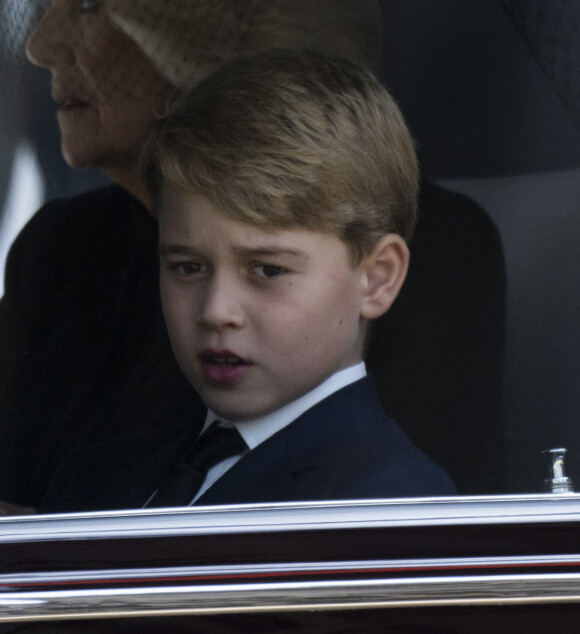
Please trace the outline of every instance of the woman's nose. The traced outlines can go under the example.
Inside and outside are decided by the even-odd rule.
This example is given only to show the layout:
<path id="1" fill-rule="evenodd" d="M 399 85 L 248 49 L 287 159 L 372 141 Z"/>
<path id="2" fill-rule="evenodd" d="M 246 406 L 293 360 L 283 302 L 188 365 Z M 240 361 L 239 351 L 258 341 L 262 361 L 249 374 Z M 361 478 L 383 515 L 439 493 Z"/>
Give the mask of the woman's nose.
<path id="1" fill-rule="evenodd" d="M 244 322 L 244 310 L 243 291 L 234 279 L 229 279 L 224 275 L 214 275 L 213 279 L 209 282 L 205 293 L 198 306 L 200 325 L 210 329 L 220 331 L 226 328 L 240 329 Z"/>
<path id="2" fill-rule="evenodd" d="M 70 0 L 52 0 L 49 6 L 27 42 L 26 51 L 28 59 L 34 64 L 40 67 L 46 68 L 54 72 L 59 65 L 71 64 L 74 60 L 74 42 L 77 35 L 70 22 L 69 10 L 65 4 Z"/>

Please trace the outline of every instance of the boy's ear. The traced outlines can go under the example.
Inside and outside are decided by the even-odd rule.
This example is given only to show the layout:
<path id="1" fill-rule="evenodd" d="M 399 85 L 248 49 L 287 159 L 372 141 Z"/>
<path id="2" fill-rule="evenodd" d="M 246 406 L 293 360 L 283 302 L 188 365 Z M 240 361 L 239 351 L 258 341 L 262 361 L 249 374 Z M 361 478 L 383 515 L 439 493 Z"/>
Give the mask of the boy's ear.
<path id="1" fill-rule="evenodd" d="M 361 306 L 361 316 L 369 320 L 378 318 L 389 309 L 400 291 L 408 270 L 410 255 L 408 247 L 403 238 L 397 234 L 390 233 L 383 236 L 371 253 L 364 258 L 361 264 L 365 277 L 365 287 L 363 291 Z"/>

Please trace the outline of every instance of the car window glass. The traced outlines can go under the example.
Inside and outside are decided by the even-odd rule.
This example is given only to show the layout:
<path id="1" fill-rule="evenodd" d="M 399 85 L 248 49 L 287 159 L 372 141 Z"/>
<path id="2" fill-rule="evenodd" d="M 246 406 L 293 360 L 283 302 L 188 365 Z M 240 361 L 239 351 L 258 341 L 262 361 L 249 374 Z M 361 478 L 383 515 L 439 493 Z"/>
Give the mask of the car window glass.
<path id="1" fill-rule="evenodd" d="M 421 357 L 423 346 L 403 341 L 397 358 L 412 358 L 429 372 L 408 377 L 401 362 L 387 370 L 409 390 L 418 407 L 405 412 L 394 397 L 394 414 L 416 443 L 457 478 L 460 494 L 530 493 L 543 491 L 549 460 L 542 451 L 567 447 L 566 474 L 580 486 L 580 437 L 575 416 L 579 408 L 580 338 L 575 334 L 580 308 L 578 289 L 580 262 L 577 246 L 580 232 L 580 109 L 575 102 L 580 67 L 570 23 L 575 25 L 580 12 L 573 3 L 549 2 L 553 12 L 521 12 L 521 3 L 449 0 L 385 0 L 382 4 L 385 25 L 383 78 L 404 112 L 415 139 L 425 180 L 432 186 L 464 195 L 483 210 L 489 224 L 463 227 L 460 216 L 447 216 L 450 227 L 436 236 L 425 256 L 425 268 L 416 272 L 417 285 L 426 273 L 429 254 L 461 250 L 461 235 L 490 235 L 496 250 L 482 251 L 480 261 L 494 271 L 499 285 L 486 286 L 487 276 L 472 278 L 471 295 L 480 303 L 457 308 L 458 325 L 417 322 L 427 340 L 430 328 L 453 330 L 455 336 L 464 327 L 474 330 L 470 340 L 478 350 L 494 346 L 498 383 L 482 378 L 475 367 L 470 384 L 477 407 L 464 409 L 464 386 L 443 384 L 436 370 L 439 363 L 452 369 L 457 381 L 467 374 L 462 365 L 471 353 L 467 343 L 454 337 Z M 72 170 L 60 154 L 60 137 L 47 72 L 26 62 L 22 52 L 33 16 L 19 11 L 19 25 L 3 43 L 0 112 L 0 264 L 2 274 L 9 247 L 23 225 L 45 201 L 69 196 L 108 184 L 107 178 L 94 169 Z M 461 276 L 457 259 L 429 282 L 434 296 L 440 291 L 435 285 Z M 370 352 L 373 368 L 388 363 L 388 341 Z M 413 416 L 426 417 L 419 407 L 432 400 L 430 419 L 436 423 L 413 426 Z M 14 1 L 2 4 L 4 25 L 14 19 Z M 487 318 L 480 305 L 498 318 L 490 344 Z M 448 413 L 440 404 L 443 393 L 451 395 L 445 403 L 454 411 Z M 476 413 L 491 403 L 490 419 Z M 448 200 L 437 191 L 428 193 L 435 200 Z M 399 323 L 388 326 L 403 333 Z"/>

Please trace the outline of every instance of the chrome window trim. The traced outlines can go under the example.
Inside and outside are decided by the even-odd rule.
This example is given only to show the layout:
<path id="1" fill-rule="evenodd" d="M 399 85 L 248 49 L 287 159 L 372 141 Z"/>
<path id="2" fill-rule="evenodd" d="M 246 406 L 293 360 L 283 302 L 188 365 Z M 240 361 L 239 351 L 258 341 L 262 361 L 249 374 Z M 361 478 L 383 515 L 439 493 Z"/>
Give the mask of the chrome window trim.
<path id="1" fill-rule="evenodd" d="M 470 525 L 539 522 L 580 522 L 580 494 L 538 495 L 361 500 L 340 502 L 271 504 L 136 510 L 88 513 L 21 516 L 0 518 L 0 543 L 58 540 L 117 538 L 235 533 L 278 532 L 293 530 L 347 529 L 369 527 Z"/>
<path id="2" fill-rule="evenodd" d="M 580 602 L 580 553 L 571 550 L 552 555 L 535 554 L 455 557 L 437 557 L 390 559 L 232 564 L 216 559 L 216 564 L 128 569 L 0 573 L 0 622 L 198 614 L 216 614 L 277 611 Z M 580 523 L 580 495 L 491 496 L 487 497 L 357 501 L 165 509 L 0 518 L 0 543 L 9 548 L 32 542 L 90 541 L 96 539 L 113 539 L 257 533 L 337 529 L 352 530 L 370 528 L 449 526 L 500 526 L 550 523 L 561 525 Z"/>
<path id="3" fill-rule="evenodd" d="M 231 614 L 279 611 L 463 606 L 474 605 L 511 605 L 535 603 L 560 603 L 580 601 L 580 574 L 552 574 L 548 575 L 494 575 L 470 577 L 416 578 L 412 579 L 242 584 L 145 588 L 64 591 L 11 593 L 0 593 L 0 622 L 151 616 Z"/>
<path id="4" fill-rule="evenodd" d="M 470 569 L 505 569 L 539 567 L 553 567 L 580 566 L 580 553 L 567 555 L 516 556 L 406 559 L 308 562 L 296 562 L 264 564 L 253 564 L 187 566 L 79 571 L 0 574 L 0 587 L 30 586 L 76 584 L 87 584 L 103 582 L 120 583 L 125 581 L 142 582 L 185 578 L 240 577 L 294 575 L 298 573 L 309 574 L 345 574 L 411 571 L 419 569 L 437 573 Z"/>

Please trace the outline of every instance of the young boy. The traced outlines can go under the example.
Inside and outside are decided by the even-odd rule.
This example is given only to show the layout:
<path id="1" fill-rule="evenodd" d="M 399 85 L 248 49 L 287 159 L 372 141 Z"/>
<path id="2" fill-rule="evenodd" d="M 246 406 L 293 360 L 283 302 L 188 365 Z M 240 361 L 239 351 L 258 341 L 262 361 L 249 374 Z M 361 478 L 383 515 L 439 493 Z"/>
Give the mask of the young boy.
<path id="1" fill-rule="evenodd" d="M 408 241 L 415 223 L 418 173 L 413 144 L 400 112 L 382 85 L 370 74 L 350 64 L 316 55 L 277 51 L 237 60 L 205 80 L 158 123 L 146 147 L 142 170 L 159 217 L 162 302 L 173 348 L 182 370 L 209 408 L 199 443 L 199 428 L 106 444 L 99 450 L 99 473 L 93 474 L 102 492 L 87 503 L 87 493 L 66 495 L 65 509 L 264 502 L 444 495 L 455 492 L 447 475 L 410 443 L 393 420 L 383 413 L 371 378 L 366 376 L 363 355 L 369 322 L 389 309 L 403 283 L 409 260 Z M 237 439 L 200 467 L 196 459 L 224 443 L 210 439 L 217 429 Z M 79 463 L 79 472 L 87 469 L 86 458 Z"/>

